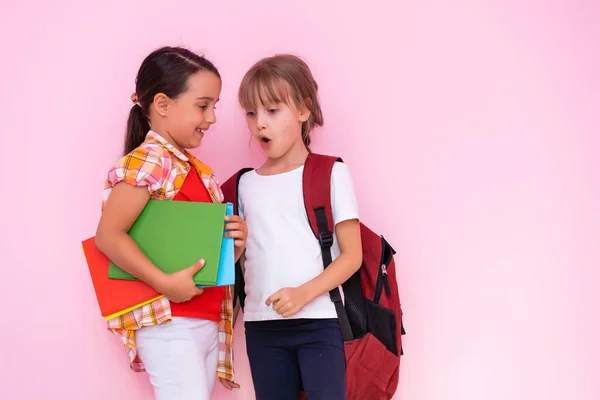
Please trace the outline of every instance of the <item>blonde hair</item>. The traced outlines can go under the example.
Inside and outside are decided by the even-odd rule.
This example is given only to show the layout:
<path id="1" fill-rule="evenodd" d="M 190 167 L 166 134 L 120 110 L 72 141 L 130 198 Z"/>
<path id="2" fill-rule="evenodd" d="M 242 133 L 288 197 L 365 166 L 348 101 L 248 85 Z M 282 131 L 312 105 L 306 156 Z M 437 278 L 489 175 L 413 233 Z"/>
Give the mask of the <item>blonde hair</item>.
<path id="1" fill-rule="evenodd" d="M 318 86 L 307 64 L 297 56 L 286 54 L 282 54 L 262 59 L 253 65 L 244 76 L 239 87 L 238 96 L 240 106 L 246 110 L 256 109 L 259 104 L 263 105 L 283 102 L 289 105 L 292 101 L 297 108 L 306 107 L 310 112 L 310 118 L 302 124 L 302 139 L 305 146 L 310 152 L 310 132 L 316 126 L 323 126 L 324 121 L 318 97 Z"/>

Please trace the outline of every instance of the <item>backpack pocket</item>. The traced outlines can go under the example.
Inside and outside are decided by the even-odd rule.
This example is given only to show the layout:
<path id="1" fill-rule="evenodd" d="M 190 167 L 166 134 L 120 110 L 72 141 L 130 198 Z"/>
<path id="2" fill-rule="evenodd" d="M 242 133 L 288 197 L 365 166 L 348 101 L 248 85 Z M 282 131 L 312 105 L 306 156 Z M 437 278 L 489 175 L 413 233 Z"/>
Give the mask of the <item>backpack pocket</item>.
<path id="1" fill-rule="evenodd" d="M 368 331 L 382 343 L 388 351 L 397 356 L 398 356 L 397 333 L 397 317 L 393 311 L 372 302 L 367 301 L 367 321 Z"/>
<path id="2" fill-rule="evenodd" d="M 393 395 L 393 390 L 389 390 L 390 383 L 399 367 L 399 357 L 388 351 L 384 345 L 372 334 L 369 333 L 362 338 L 351 341 L 345 343 L 345 349 L 347 365 L 347 370 L 346 375 L 347 399 L 352 400 L 385 400 L 390 399 Z"/>

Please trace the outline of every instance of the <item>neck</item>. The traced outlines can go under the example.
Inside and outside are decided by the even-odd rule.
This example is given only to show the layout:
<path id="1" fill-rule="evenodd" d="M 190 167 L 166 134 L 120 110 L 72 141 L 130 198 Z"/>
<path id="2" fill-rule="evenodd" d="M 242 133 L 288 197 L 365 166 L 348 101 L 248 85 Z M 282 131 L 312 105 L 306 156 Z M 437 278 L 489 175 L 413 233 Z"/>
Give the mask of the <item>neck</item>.
<path id="1" fill-rule="evenodd" d="M 291 148 L 280 157 L 274 158 L 269 157 L 261 168 L 266 169 L 273 173 L 281 173 L 290 171 L 303 165 L 308 157 L 309 152 L 302 141 L 298 141 Z"/>
<path id="2" fill-rule="evenodd" d="M 157 133 L 178 150 L 183 153 L 185 153 L 185 149 L 178 145 L 173 139 L 166 129 L 162 129 L 158 128 L 159 129 L 154 129 L 150 128 Z"/>

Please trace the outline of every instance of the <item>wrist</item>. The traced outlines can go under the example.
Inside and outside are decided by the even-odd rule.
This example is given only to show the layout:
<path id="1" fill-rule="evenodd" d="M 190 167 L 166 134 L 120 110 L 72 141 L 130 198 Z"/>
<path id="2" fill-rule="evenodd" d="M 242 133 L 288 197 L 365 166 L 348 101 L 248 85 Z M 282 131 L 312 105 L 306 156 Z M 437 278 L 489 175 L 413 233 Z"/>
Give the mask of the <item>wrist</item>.
<path id="1" fill-rule="evenodd" d="M 169 283 L 169 274 L 164 273 L 164 272 L 157 269 L 156 273 L 152 274 L 149 278 L 147 283 L 158 292 L 162 294 L 168 291 Z"/>
<path id="2" fill-rule="evenodd" d="M 314 281 L 308 281 L 299 287 L 303 301 L 304 305 L 305 305 L 311 302 L 317 298 L 319 294 L 316 290 L 315 286 Z"/>

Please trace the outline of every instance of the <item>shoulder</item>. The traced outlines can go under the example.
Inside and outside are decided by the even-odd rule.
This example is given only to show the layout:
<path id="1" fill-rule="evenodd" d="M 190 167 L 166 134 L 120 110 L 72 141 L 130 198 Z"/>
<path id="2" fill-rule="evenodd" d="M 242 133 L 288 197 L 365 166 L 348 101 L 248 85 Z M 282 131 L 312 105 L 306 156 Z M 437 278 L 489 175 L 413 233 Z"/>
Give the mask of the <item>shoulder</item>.
<path id="1" fill-rule="evenodd" d="M 334 223 L 336 225 L 343 221 L 351 219 L 358 219 L 358 205 L 356 197 L 355 189 L 349 166 L 342 162 L 336 162 L 333 168 L 331 182 L 332 208 Z"/>
<path id="2" fill-rule="evenodd" d="M 336 162 L 333 168 L 331 178 L 331 191 L 336 201 L 346 201 L 355 196 L 355 191 L 354 184 L 350 169 L 348 165 L 342 162 Z"/>
<path id="3" fill-rule="evenodd" d="M 136 185 L 145 184 L 152 187 L 157 186 L 164 176 L 163 169 L 168 167 L 168 157 L 164 149 L 160 146 L 145 142 L 137 148 L 120 158 L 111 168 L 108 173 L 108 184 L 112 186 L 119 182 L 124 181 Z"/>
<path id="4" fill-rule="evenodd" d="M 162 167 L 164 163 L 165 158 L 168 158 L 165 149 L 161 146 L 146 142 L 141 145 L 120 159 L 115 165 L 120 167 L 129 169 Z"/>
<path id="5" fill-rule="evenodd" d="M 351 172 L 349 167 L 346 163 L 337 161 L 334 165 L 332 171 L 332 182 L 351 179 Z"/>

